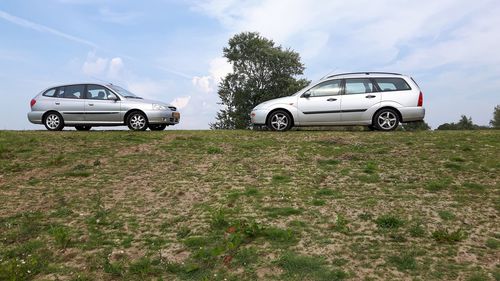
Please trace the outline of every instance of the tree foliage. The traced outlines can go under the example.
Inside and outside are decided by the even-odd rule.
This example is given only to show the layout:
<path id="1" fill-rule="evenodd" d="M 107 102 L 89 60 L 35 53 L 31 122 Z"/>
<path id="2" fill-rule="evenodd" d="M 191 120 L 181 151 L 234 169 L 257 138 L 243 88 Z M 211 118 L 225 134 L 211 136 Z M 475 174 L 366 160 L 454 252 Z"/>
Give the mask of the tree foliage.
<path id="1" fill-rule="evenodd" d="M 494 109 L 493 118 L 490 122 L 490 125 L 494 128 L 499 129 L 500 127 L 500 105 L 497 105 Z"/>
<path id="2" fill-rule="evenodd" d="M 472 130 L 484 128 L 473 123 L 472 119 L 473 118 L 462 115 L 461 118 L 458 123 L 445 123 L 441 125 L 436 129 L 439 130 Z"/>
<path id="3" fill-rule="evenodd" d="M 250 111 L 260 103 L 272 99 L 291 95 L 307 85 L 310 81 L 296 77 L 303 74 L 304 66 L 301 62 L 299 54 L 290 49 L 284 49 L 280 46 L 276 46 L 274 42 L 259 35 L 259 33 L 245 32 L 236 35 L 229 40 L 228 46 L 223 49 L 223 55 L 233 67 L 233 72 L 227 75 L 219 84 L 218 93 L 223 107 L 217 114 L 215 123 L 210 124 L 212 129 L 244 129 L 250 127 Z"/>

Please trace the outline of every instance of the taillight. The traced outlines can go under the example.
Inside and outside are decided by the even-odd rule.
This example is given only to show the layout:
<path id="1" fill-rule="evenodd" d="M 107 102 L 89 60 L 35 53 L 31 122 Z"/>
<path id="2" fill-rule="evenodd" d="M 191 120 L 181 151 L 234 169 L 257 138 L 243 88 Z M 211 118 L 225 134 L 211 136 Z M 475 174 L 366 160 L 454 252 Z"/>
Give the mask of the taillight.
<path id="1" fill-rule="evenodd" d="M 36 104 L 36 100 L 34 99 L 32 99 L 30 103 L 31 108 L 32 107 Z"/>
<path id="2" fill-rule="evenodd" d="M 423 105 L 423 94 L 424 93 L 420 92 L 418 100 L 418 105 L 416 106 L 422 107 Z"/>

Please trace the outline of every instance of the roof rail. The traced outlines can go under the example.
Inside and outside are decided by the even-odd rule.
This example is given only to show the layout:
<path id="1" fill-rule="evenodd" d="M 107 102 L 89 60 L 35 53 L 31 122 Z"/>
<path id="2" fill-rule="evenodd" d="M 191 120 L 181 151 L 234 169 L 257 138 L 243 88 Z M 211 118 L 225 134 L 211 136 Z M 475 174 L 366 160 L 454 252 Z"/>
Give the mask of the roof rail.
<path id="1" fill-rule="evenodd" d="M 353 72 L 351 73 L 343 73 L 339 74 L 331 75 L 326 78 L 329 78 L 339 76 L 349 75 L 362 74 L 368 75 L 373 74 L 377 74 L 394 75 L 403 75 L 399 73 L 381 72 Z"/>

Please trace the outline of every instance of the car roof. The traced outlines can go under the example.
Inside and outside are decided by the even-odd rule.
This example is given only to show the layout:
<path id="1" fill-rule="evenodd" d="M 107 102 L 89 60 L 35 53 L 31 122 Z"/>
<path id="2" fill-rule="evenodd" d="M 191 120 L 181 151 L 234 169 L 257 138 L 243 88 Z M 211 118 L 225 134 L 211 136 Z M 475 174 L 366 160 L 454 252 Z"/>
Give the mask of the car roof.
<path id="1" fill-rule="evenodd" d="M 360 78 L 379 77 L 384 77 L 391 78 L 398 77 L 403 78 L 401 77 L 406 77 L 405 75 L 397 73 L 385 72 L 352 72 L 350 73 L 343 73 L 331 75 L 326 76 L 324 79 L 339 78 L 345 79 L 346 78 Z"/>

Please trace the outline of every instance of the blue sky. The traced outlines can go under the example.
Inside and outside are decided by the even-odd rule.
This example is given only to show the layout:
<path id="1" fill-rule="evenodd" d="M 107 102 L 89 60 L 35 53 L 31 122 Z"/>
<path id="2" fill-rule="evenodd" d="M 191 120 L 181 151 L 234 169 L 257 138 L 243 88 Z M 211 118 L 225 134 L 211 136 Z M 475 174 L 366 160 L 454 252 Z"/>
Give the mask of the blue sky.
<path id="1" fill-rule="evenodd" d="M 342 1 L 332 0 L 266 0 L 252 1 L 220 0 L 198 1 L 157 0 L 145 1 L 110 0 L 34 0 L 16 1 L 2 0 L 0 7 L 0 129 L 42 129 L 26 120 L 30 99 L 44 88 L 60 83 L 104 80 L 119 84 L 143 96 L 175 104 L 182 111 L 182 122 L 175 129 L 206 129 L 218 110 L 217 83 L 232 67 L 221 57 L 222 49 L 233 34 L 243 31 L 256 31 L 282 45 L 298 51 L 306 67 L 305 78 L 316 80 L 331 72 L 378 70 L 404 73 L 413 76 L 423 90 L 427 112 L 426 121 L 434 127 L 445 122 L 457 121 L 462 113 L 472 117 L 475 123 L 486 125 L 491 118 L 494 106 L 500 103 L 500 4 L 497 0 L 464 1 L 460 0 L 421 1 L 391 0 L 370 1 L 366 0 Z"/>

